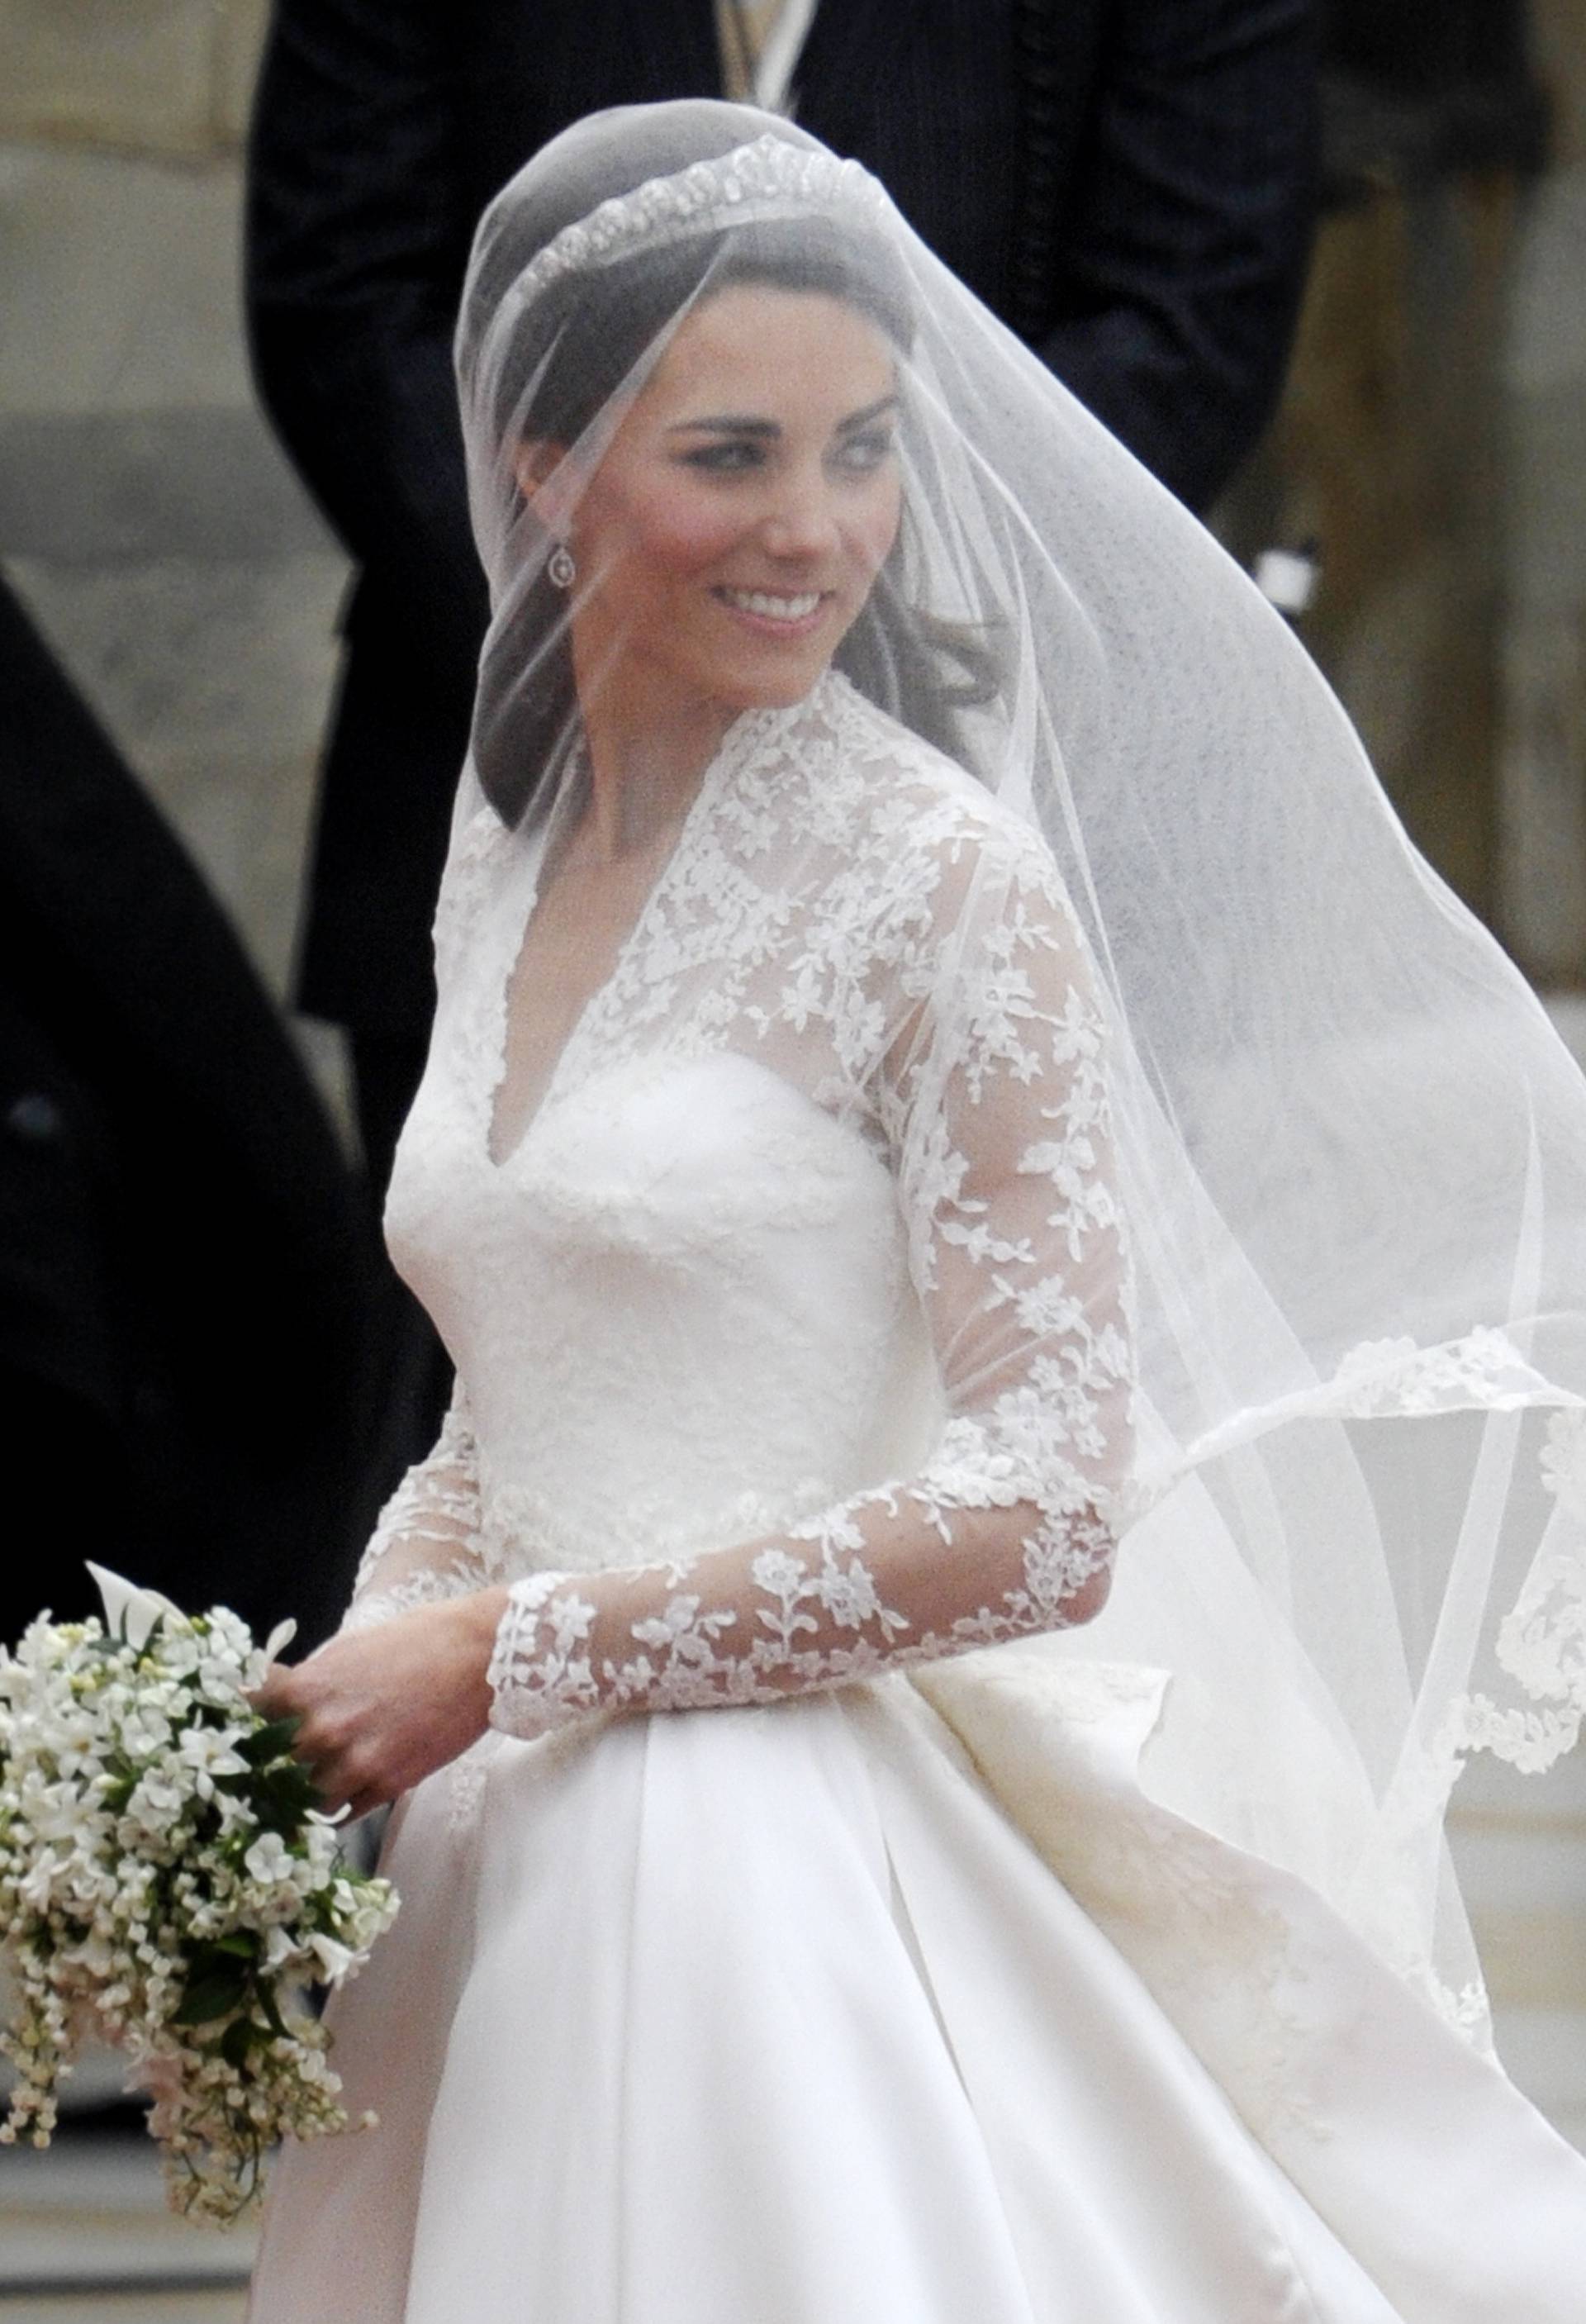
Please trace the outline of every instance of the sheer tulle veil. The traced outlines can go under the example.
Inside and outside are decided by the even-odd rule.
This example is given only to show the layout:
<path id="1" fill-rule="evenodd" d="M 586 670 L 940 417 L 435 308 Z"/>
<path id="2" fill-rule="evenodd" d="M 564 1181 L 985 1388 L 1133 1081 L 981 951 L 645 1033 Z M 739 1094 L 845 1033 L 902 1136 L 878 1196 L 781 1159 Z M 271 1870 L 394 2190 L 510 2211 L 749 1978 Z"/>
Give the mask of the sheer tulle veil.
<path id="1" fill-rule="evenodd" d="M 1158 1666 L 1173 1674 L 1145 1776 L 1161 1801 L 1312 1882 L 1405 1972 L 1478 2029 L 1482 2006 L 1442 1840 L 1443 1809 L 1464 1757 L 1480 1748 L 1541 1770 L 1573 1742 L 1586 1695 L 1586 1087 L 1514 968 L 1408 845 L 1339 706 L 1293 635 L 1214 542 L 924 247 L 873 180 L 781 119 L 725 104 L 690 102 L 597 115 L 553 142 L 495 199 L 478 231 L 456 343 L 475 525 L 493 597 L 458 828 L 486 798 L 509 822 L 537 816 L 577 745 L 566 615 L 601 576 L 548 570 L 586 484 L 682 315 L 742 278 L 849 298 L 892 344 L 903 406 L 904 530 L 842 658 L 852 679 L 1041 827 L 1089 942 L 1111 1019 L 1111 1084 L 1136 1274 L 1140 1449 L 1133 1523 L 1108 1611 L 1090 1628 L 1012 1653 Z M 525 495 L 523 447 L 554 447 L 554 468 Z"/>

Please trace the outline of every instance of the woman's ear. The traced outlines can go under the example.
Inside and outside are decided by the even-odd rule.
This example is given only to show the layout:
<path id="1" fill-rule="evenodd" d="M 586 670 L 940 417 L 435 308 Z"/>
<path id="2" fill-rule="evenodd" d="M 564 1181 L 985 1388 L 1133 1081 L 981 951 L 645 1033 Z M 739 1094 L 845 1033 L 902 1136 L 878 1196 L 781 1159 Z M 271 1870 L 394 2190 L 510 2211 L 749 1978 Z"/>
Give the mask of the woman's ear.
<path id="1" fill-rule="evenodd" d="M 524 439 L 512 456 L 512 465 L 519 487 L 527 502 L 532 503 L 546 486 L 565 456 L 565 447 L 546 439 Z"/>
<path id="2" fill-rule="evenodd" d="M 577 496 L 576 480 L 564 446 L 549 439 L 525 439 L 512 456 L 512 470 L 526 504 L 541 528 L 565 545 Z"/>

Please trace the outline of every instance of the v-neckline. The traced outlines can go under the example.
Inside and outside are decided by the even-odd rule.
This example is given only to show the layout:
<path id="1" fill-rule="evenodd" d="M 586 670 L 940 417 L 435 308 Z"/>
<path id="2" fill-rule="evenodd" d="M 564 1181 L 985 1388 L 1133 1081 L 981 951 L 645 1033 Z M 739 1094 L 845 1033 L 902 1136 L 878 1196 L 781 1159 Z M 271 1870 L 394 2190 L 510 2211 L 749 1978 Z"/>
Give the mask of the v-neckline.
<path id="1" fill-rule="evenodd" d="M 735 717 L 704 770 L 694 797 L 634 918 L 616 945 L 608 970 L 579 1003 L 565 1036 L 534 1092 L 531 1105 L 510 1147 L 501 1152 L 496 1139 L 497 1105 L 506 1079 L 508 1035 L 512 991 L 539 903 L 547 857 L 585 774 L 576 770 L 545 816 L 529 859 L 531 869 L 521 911 L 509 915 L 510 947 L 503 943 L 504 964 L 493 953 L 490 986 L 491 1025 L 483 1101 L 483 1134 L 485 1162 L 494 1173 L 510 1170 L 561 1093 L 569 1060 L 585 1044 L 597 1012 L 619 982 L 670 889 L 729 770 L 783 711 L 751 710 Z"/>

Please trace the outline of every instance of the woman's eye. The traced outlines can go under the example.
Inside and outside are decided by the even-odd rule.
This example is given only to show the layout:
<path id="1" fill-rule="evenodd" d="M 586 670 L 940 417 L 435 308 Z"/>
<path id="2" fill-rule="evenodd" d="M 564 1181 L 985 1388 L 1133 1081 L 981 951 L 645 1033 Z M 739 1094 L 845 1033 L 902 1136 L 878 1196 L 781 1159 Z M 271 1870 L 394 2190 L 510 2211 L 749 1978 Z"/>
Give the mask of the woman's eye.
<path id="1" fill-rule="evenodd" d="M 753 468 L 762 464 L 764 455 L 763 447 L 751 439 L 728 439 L 702 446 L 684 455 L 684 464 L 713 473 L 728 473 Z"/>
<path id="2" fill-rule="evenodd" d="M 886 429 L 862 431 L 845 438 L 838 448 L 837 456 L 840 465 L 847 469 L 862 473 L 871 471 L 881 466 L 892 451 L 893 431 Z"/>

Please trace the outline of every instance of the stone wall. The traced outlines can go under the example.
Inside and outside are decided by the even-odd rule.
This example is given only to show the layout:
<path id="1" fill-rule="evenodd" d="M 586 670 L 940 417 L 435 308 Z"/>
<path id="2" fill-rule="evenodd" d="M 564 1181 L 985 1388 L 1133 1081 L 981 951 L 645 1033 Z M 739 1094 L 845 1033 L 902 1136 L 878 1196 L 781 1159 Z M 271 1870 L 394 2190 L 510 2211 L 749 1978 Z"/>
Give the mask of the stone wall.
<path id="1" fill-rule="evenodd" d="M 1586 0 L 1536 0 L 1535 54 L 1554 109 L 1551 165 L 1527 200 L 1514 281 L 1505 374 L 1505 613 L 1502 652 L 1504 731 L 1500 781 L 1498 926 L 1525 967 L 1547 985 L 1586 986 Z"/>
<path id="2" fill-rule="evenodd" d="M 315 769 L 337 659 L 336 618 L 347 569 L 256 408 L 244 348 L 240 289 L 241 152 L 269 0 L 0 0 L 0 556 L 60 658 L 209 878 L 272 987 L 282 992 L 290 978 Z M 337 1037 L 307 1024 L 299 1029 L 345 1122 L 345 1070 Z"/>
<path id="3" fill-rule="evenodd" d="M 0 0 L 0 136 L 70 141 L 143 155 L 193 161 L 235 152 L 244 129 L 268 9 L 268 0 Z"/>

